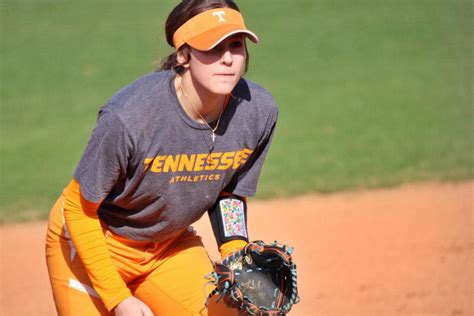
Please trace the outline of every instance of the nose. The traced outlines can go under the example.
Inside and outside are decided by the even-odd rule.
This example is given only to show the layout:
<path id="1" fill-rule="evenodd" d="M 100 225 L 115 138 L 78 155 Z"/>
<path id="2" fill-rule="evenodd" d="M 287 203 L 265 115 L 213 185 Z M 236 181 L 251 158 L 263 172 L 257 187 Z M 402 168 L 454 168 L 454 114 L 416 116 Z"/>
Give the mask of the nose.
<path id="1" fill-rule="evenodd" d="M 228 66 L 231 66 L 233 61 L 233 56 L 229 49 L 226 49 L 221 57 L 221 63 Z"/>

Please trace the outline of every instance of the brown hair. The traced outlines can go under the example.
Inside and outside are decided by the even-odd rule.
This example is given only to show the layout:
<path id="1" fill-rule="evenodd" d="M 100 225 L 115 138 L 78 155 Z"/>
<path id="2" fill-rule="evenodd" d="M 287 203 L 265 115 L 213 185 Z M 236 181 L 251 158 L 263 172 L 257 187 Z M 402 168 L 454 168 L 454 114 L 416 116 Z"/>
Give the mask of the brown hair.
<path id="1" fill-rule="evenodd" d="M 173 36 L 176 31 L 181 26 L 190 19 L 198 14 L 212 9 L 221 8 L 230 8 L 241 12 L 237 5 L 233 0 L 183 0 L 172 10 L 167 19 L 165 25 L 165 31 L 167 43 L 172 47 L 174 47 L 173 42 Z M 177 61 L 177 52 L 173 52 L 173 53 L 162 59 L 158 70 L 168 70 L 172 69 L 179 73 L 184 69 Z M 179 49 L 188 61 L 190 58 L 190 49 L 189 45 L 185 44 Z M 246 57 L 245 72 L 248 70 L 249 57 L 248 52 L 246 47 L 247 59 Z"/>

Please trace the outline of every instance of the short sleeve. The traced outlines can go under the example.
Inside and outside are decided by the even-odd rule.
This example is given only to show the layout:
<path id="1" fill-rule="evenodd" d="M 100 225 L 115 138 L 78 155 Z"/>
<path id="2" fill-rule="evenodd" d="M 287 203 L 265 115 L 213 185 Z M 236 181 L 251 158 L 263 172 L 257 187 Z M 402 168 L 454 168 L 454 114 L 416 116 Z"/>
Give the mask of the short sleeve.
<path id="1" fill-rule="evenodd" d="M 242 168 L 236 173 L 231 181 L 224 190 L 225 192 L 229 192 L 236 195 L 250 197 L 255 195 L 258 182 L 264 162 L 270 147 L 274 132 L 278 115 L 278 109 L 276 106 L 271 108 L 272 110 L 268 116 L 264 131 L 260 137 L 256 148 Z"/>
<path id="2" fill-rule="evenodd" d="M 99 202 L 106 197 L 120 179 L 126 175 L 127 167 L 130 156 L 132 152 L 133 143 L 125 126 L 119 116 L 112 111 L 106 109 L 99 112 L 97 123 L 92 133 L 88 143 L 74 174 L 74 178 L 80 183 L 81 193 L 86 199 L 92 202 Z"/>

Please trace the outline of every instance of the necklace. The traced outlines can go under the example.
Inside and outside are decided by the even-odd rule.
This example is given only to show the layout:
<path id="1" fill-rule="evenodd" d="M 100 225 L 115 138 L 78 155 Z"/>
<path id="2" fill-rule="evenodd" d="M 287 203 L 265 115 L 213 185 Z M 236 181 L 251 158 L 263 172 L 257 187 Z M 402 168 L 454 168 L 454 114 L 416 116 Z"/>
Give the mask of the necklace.
<path id="1" fill-rule="evenodd" d="M 193 103 L 191 102 L 183 88 L 181 77 L 180 79 L 179 86 L 188 103 L 190 104 L 193 109 L 198 115 L 211 131 L 211 138 L 213 143 L 215 142 L 216 136 L 215 132 L 218 129 L 222 114 L 223 110 L 223 105 L 221 108 L 217 122 L 214 128 L 212 128 L 209 124 L 195 107 Z"/>

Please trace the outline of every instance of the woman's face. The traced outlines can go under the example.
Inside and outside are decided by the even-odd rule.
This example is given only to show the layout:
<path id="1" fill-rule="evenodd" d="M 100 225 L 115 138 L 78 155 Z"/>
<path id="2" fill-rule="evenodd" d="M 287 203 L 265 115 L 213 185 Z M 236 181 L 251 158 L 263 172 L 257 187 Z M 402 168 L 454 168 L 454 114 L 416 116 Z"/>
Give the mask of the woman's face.
<path id="1" fill-rule="evenodd" d="M 212 93 L 222 95 L 230 94 L 233 89 L 243 74 L 245 69 L 246 54 L 245 43 L 245 37 L 241 34 L 236 34 L 224 40 L 210 51 L 201 51 L 191 48 L 191 57 L 187 66 L 190 72 L 193 83 L 196 88 L 203 88 Z"/>

